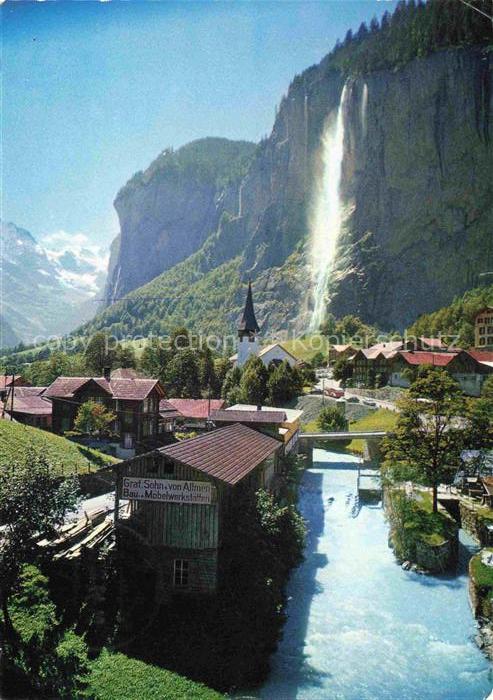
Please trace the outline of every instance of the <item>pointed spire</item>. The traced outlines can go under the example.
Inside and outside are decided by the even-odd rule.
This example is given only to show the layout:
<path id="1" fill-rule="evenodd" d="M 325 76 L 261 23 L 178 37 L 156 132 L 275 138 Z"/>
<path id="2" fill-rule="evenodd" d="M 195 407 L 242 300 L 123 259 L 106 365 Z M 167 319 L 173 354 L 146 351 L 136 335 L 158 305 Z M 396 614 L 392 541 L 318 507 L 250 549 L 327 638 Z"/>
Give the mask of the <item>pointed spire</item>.
<path id="1" fill-rule="evenodd" d="M 253 303 L 252 289 L 251 280 L 249 280 L 247 296 L 243 313 L 238 329 L 239 332 L 248 333 L 257 333 L 260 329 L 256 320 Z"/>

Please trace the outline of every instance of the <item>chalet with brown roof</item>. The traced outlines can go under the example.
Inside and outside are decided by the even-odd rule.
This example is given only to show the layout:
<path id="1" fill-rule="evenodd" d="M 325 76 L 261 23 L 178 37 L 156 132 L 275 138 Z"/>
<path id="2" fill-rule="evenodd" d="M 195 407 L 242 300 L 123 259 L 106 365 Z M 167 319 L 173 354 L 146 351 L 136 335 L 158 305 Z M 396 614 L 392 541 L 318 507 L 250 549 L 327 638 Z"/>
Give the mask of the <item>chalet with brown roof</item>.
<path id="1" fill-rule="evenodd" d="M 125 521 L 126 529 L 135 522 L 139 524 L 140 538 L 153 548 L 161 563 L 166 591 L 171 594 L 214 593 L 218 582 L 218 565 L 221 555 L 221 549 L 229 518 L 242 506 L 245 490 L 255 491 L 260 488 L 273 489 L 282 466 L 279 457 L 282 446 L 278 440 L 241 424 L 233 424 L 134 458 L 118 465 L 117 497 L 130 500 L 130 520 Z"/>
<path id="2" fill-rule="evenodd" d="M 111 375 L 107 377 L 58 377 L 46 390 L 43 396 L 53 403 L 53 430 L 59 434 L 73 429 L 76 416 L 81 405 L 90 400 L 103 404 L 117 416 L 113 428 L 119 439 L 117 454 L 123 457 L 147 450 L 159 443 L 159 402 L 164 396 L 164 389 L 158 380 L 143 378 L 115 378 Z"/>

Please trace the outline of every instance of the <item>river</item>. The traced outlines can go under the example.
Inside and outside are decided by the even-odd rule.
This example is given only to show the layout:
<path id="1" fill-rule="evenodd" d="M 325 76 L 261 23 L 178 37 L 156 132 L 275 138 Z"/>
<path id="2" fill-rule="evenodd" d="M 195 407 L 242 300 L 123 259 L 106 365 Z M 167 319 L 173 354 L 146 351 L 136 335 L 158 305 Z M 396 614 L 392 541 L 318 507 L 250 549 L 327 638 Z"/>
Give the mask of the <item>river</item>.
<path id="1" fill-rule="evenodd" d="M 309 526 L 305 561 L 293 574 L 289 586 L 288 618 L 281 643 L 273 658 L 271 675 L 255 696 L 271 700 L 483 700 L 493 688 L 490 665 L 473 641 L 476 629 L 469 605 L 465 570 L 458 576 L 429 577 L 401 570 L 387 544 L 388 529 L 381 506 L 358 505 L 356 487 L 358 459 L 350 455 L 314 450 L 314 467 L 306 472 L 300 490 L 300 508 Z"/>

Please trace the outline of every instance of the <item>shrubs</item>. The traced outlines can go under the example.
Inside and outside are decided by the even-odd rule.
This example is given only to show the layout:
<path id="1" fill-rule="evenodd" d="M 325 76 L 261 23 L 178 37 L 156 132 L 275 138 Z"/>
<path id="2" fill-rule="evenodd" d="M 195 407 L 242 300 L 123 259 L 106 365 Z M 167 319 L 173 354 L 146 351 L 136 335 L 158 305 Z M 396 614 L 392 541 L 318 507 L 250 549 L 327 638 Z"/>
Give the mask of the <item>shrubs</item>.
<path id="1" fill-rule="evenodd" d="M 105 650 L 92 665 L 90 674 L 88 678 L 88 686 L 83 696 L 92 700 L 164 700 L 168 698 L 175 700 L 218 700 L 223 696 L 216 692 L 167 670 L 161 669 L 138 660 L 129 658 L 121 654 L 112 654 Z"/>
<path id="2" fill-rule="evenodd" d="M 422 495 L 422 500 L 408 498 L 401 490 L 389 489 L 387 495 L 388 512 L 390 521 L 392 542 L 396 556 L 400 560 L 406 560 L 419 563 L 418 549 L 421 543 L 434 547 L 456 538 L 456 528 L 454 522 L 447 516 L 440 512 L 434 513 L 431 506 L 431 499 L 426 500 L 426 494 Z"/>
<path id="3" fill-rule="evenodd" d="M 346 430 L 347 426 L 347 422 L 344 414 L 335 406 L 325 406 L 320 413 L 317 420 L 317 424 L 319 429 L 324 432 L 341 431 Z"/>
<path id="4" fill-rule="evenodd" d="M 15 640 L 6 654 L 7 674 L 3 690 L 7 692 L 18 692 L 19 686 L 23 687 L 25 694 L 35 691 L 37 696 L 42 695 L 60 698 L 72 698 L 84 684 L 82 679 L 88 668 L 87 646 L 83 638 L 75 634 L 74 630 L 64 630 L 60 625 L 54 604 L 49 597 L 48 588 L 48 579 L 34 565 L 25 565 L 20 576 L 18 590 L 11 603 L 12 612 L 11 616 L 15 634 Z M 8 687 L 9 680 L 13 687 Z"/>

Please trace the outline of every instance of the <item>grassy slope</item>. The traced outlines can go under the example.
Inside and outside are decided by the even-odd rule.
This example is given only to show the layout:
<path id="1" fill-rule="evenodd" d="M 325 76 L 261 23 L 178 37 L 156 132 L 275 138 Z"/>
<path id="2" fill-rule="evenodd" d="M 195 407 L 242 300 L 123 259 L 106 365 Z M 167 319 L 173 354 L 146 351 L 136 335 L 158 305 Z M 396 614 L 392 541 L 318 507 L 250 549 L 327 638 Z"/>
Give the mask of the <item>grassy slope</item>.
<path id="1" fill-rule="evenodd" d="M 398 414 L 389 410 L 380 408 L 353 422 L 351 422 L 349 427 L 350 431 L 375 430 L 392 430 L 396 425 Z M 364 442 L 361 440 L 352 440 L 348 447 L 350 451 L 355 452 L 359 454 L 363 454 Z"/>
<path id="2" fill-rule="evenodd" d="M 85 696 L 97 700 L 219 700 L 224 696 L 198 683 L 191 681 L 172 672 L 127 657 L 122 654 L 112 654 L 104 651 L 93 664 Z"/>
<path id="3" fill-rule="evenodd" d="M 300 360 L 310 360 L 316 353 L 321 352 L 326 355 L 328 354 L 329 344 L 327 338 L 317 334 L 312 335 L 306 335 L 300 338 L 281 341 L 282 346 Z"/>
<path id="4" fill-rule="evenodd" d="M 99 468 L 116 462 L 115 458 L 75 443 L 64 438 L 36 428 L 5 420 L 0 420 L 0 468 L 7 466 L 13 461 L 24 460 L 32 449 L 36 450 L 47 457 L 61 474 L 93 472 Z"/>

